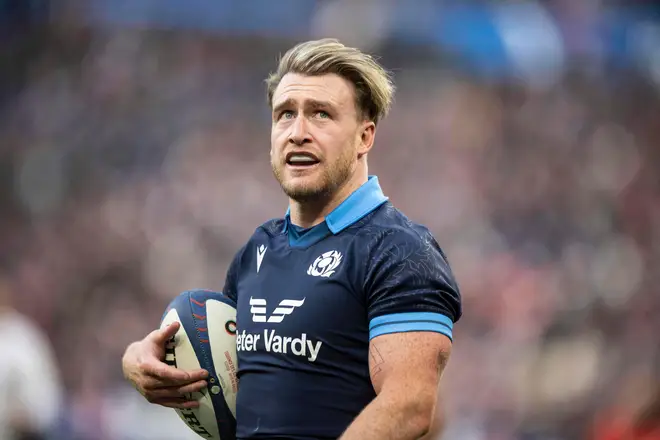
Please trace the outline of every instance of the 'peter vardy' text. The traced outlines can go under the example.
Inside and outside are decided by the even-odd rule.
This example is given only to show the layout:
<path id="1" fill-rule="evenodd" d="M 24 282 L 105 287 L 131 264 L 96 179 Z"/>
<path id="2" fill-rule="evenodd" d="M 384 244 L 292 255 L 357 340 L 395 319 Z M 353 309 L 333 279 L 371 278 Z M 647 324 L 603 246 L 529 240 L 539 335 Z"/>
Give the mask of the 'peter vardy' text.
<path id="1" fill-rule="evenodd" d="M 313 341 L 307 337 L 307 333 L 303 333 L 298 337 L 281 336 L 277 334 L 275 330 L 264 329 L 263 334 L 253 333 L 248 333 L 244 330 L 237 333 L 237 351 L 253 351 L 264 350 L 268 352 L 287 354 L 304 357 L 311 362 L 315 362 L 319 354 L 320 349 L 322 345 L 322 341 Z"/>

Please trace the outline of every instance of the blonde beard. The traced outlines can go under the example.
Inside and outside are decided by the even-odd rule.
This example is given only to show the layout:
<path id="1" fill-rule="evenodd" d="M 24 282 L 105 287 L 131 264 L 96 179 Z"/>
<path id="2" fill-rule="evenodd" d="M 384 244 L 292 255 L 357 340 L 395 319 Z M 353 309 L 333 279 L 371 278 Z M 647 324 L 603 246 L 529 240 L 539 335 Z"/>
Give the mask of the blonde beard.
<path id="1" fill-rule="evenodd" d="M 285 194 L 291 199 L 300 202 L 320 200 L 331 197 L 349 181 L 354 172 L 354 165 L 352 161 L 352 156 L 345 155 L 339 159 L 333 167 L 324 169 L 318 179 L 313 183 L 305 186 L 297 185 L 293 187 L 288 186 L 283 180 L 282 175 L 283 167 L 278 167 L 271 162 L 272 169 L 275 176 Z"/>

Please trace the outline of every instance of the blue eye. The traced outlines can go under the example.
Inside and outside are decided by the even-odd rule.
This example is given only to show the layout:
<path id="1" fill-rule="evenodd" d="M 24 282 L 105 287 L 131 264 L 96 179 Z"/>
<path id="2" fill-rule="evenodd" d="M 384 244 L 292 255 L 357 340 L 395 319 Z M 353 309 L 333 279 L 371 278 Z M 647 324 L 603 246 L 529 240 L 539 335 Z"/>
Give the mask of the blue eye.
<path id="1" fill-rule="evenodd" d="M 293 112 L 289 110 L 285 111 L 283 111 L 280 116 L 281 119 L 291 119 L 293 116 Z"/>

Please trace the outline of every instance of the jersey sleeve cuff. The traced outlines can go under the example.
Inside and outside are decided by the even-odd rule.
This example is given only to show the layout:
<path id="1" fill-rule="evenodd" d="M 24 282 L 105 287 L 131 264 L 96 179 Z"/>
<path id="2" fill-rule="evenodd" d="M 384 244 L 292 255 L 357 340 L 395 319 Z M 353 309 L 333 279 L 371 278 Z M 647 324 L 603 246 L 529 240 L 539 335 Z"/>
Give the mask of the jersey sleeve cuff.
<path id="1" fill-rule="evenodd" d="M 453 321 L 448 317 L 440 313 L 428 312 L 410 312 L 406 313 L 398 313 L 379 316 L 371 320 L 369 326 L 369 340 L 381 335 L 393 333 L 421 331 L 428 331 L 441 333 L 453 341 Z"/>

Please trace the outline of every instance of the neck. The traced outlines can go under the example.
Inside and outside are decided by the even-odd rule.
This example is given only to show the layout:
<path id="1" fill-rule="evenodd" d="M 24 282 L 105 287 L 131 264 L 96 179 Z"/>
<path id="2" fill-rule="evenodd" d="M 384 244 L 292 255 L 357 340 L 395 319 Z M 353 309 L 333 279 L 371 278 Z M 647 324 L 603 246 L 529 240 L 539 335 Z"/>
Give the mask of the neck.
<path id="1" fill-rule="evenodd" d="M 308 228 L 319 224 L 325 220 L 325 217 L 350 196 L 354 191 L 367 182 L 368 177 L 365 172 L 364 175 L 356 176 L 350 179 L 333 193 L 327 197 L 323 197 L 312 200 L 300 201 L 290 200 L 290 218 L 292 223 L 303 228 Z"/>

